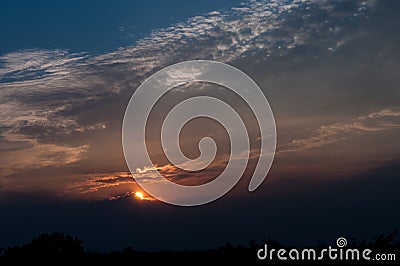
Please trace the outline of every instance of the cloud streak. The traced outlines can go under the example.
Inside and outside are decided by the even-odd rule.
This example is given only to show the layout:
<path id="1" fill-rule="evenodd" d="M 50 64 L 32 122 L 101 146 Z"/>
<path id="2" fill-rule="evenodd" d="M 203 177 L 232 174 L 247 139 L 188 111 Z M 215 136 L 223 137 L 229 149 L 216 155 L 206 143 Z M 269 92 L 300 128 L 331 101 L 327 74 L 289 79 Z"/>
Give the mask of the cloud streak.
<path id="1" fill-rule="evenodd" d="M 365 133 L 396 129 L 400 129 L 400 111 L 397 107 L 396 109 L 384 109 L 377 112 L 373 112 L 362 116 L 357 117 L 348 122 L 342 122 L 325 125 L 320 127 L 310 134 L 312 136 L 304 138 L 292 140 L 289 144 L 283 146 L 279 153 L 290 152 L 301 152 L 313 149 L 319 148 L 319 147 L 345 140 L 354 133 L 360 132 Z"/>

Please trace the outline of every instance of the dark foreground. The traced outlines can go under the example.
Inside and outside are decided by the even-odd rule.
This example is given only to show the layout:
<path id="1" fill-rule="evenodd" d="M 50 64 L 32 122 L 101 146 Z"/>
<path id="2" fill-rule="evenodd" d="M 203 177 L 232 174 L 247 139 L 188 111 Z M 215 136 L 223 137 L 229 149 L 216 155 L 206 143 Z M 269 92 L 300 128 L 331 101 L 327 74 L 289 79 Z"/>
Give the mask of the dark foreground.
<path id="1" fill-rule="evenodd" d="M 292 264 L 301 265 L 315 265 L 319 264 L 336 265 L 363 264 L 380 265 L 399 265 L 400 259 L 400 249 L 399 229 L 387 235 L 382 235 L 369 242 L 352 240 L 348 243 L 344 249 L 372 250 L 369 261 L 362 258 L 358 260 L 343 259 L 331 260 L 326 253 L 322 260 L 310 258 L 296 260 L 290 259 L 286 252 L 287 261 L 278 259 L 276 252 L 280 249 L 285 249 L 289 251 L 292 249 L 302 250 L 311 248 L 315 249 L 318 255 L 326 246 L 321 245 L 314 247 L 296 247 L 284 246 L 277 242 L 272 240 L 267 240 L 260 243 L 252 241 L 247 246 L 227 244 L 216 249 L 211 250 L 183 251 L 170 251 L 152 252 L 138 251 L 131 247 L 128 247 L 121 251 L 117 251 L 106 253 L 94 253 L 85 249 L 82 241 L 78 238 L 67 235 L 59 232 L 55 232 L 51 234 L 43 234 L 22 246 L 5 248 L 0 245 L 0 264 L 21 260 L 42 261 L 49 261 L 57 264 L 68 261 L 86 261 L 115 262 L 120 260 L 127 261 L 131 260 L 132 264 L 145 263 L 158 263 L 163 264 L 180 263 L 200 265 L 201 264 L 214 264 L 219 263 L 223 264 L 246 265 L 256 264 L 263 265 L 288 265 Z M 267 243 L 268 252 L 275 248 L 274 258 L 271 261 L 269 257 L 261 261 L 257 256 L 257 252 L 261 249 L 264 248 Z M 374 258 L 376 254 L 395 254 L 391 258 L 387 257 L 385 261 L 378 261 Z M 264 254 L 263 251 L 259 254 Z"/>

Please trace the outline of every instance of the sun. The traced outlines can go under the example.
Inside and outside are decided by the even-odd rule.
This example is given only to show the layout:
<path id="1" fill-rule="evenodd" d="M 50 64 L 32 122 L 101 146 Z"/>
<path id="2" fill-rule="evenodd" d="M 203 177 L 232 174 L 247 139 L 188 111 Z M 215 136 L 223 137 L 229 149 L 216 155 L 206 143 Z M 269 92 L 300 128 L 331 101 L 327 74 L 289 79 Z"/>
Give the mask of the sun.
<path id="1" fill-rule="evenodd" d="M 144 196 L 142 192 L 135 192 L 135 196 L 141 200 L 145 199 L 144 198 Z"/>

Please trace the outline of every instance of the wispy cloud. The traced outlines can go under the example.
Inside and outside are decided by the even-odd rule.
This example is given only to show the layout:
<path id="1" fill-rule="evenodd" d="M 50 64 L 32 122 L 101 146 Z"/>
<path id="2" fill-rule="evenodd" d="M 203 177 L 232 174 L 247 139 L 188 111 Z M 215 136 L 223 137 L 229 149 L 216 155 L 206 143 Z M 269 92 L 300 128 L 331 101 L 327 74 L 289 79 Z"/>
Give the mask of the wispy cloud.
<path id="1" fill-rule="evenodd" d="M 144 196 L 140 200 L 154 201 L 155 199 L 149 196 L 138 186 L 129 172 L 112 172 L 110 173 L 92 173 L 77 177 L 75 181 L 66 188 L 63 194 L 70 195 L 74 195 L 79 194 L 87 198 L 97 200 L 104 200 L 113 201 L 135 196 L 135 193 L 139 192 Z"/>
<path id="2" fill-rule="evenodd" d="M 24 50 L 10 53 L 0 56 L 0 61 L 1 65 L 0 72 L 0 82 L 21 81 L 31 79 L 39 80 L 49 76 L 53 78 L 61 77 L 66 75 L 71 74 L 71 67 L 83 60 L 86 56 L 82 54 L 72 53 L 62 50 Z"/>
<path id="3" fill-rule="evenodd" d="M 59 145 L 38 143 L 37 140 L 26 139 L 22 137 L 17 142 L 24 142 L 22 147 L 17 149 L 14 147 L 10 150 L 2 152 L 2 156 L 0 158 L 0 165 L 3 165 L 0 169 L 0 175 L 5 176 L 12 174 L 17 171 L 26 170 L 33 170 L 39 168 L 53 166 L 60 166 L 72 164 L 78 162 L 83 158 L 89 147 L 89 145 L 84 145 L 73 147 Z"/>
<path id="4" fill-rule="evenodd" d="M 301 152 L 313 149 L 347 139 L 352 134 L 358 132 L 364 133 L 388 130 L 393 129 L 400 129 L 400 110 L 398 109 L 384 109 L 377 112 L 373 112 L 362 116 L 357 117 L 350 121 L 346 122 L 340 122 L 322 126 L 312 132 L 309 137 L 293 140 L 288 144 L 283 146 L 279 153 L 290 152 Z"/>
<path id="5" fill-rule="evenodd" d="M 84 175 L 77 178 L 72 184 L 67 187 L 67 192 L 82 193 L 84 194 L 96 192 L 102 189 L 119 186 L 126 184 L 136 184 L 132 176 L 129 172 L 113 172 L 111 173 L 93 173 Z"/>
<path id="6" fill-rule="evenodd" d="M 33 49 L 4 54 L 0 58 L 0 151 L 1 175 L 6 175 L 24 168 L 56 167 L 78 162 L 87 156 L 92 146 L 84 140 L 67 141 L 72 135 L 80 133 L 89 134 L 105 130 L 113 120 L 97 115 L 83 118 L 82 111 L 95 102 L 101 108 L 110 108 L 108 99 L 119 96 L 123 99 L 128 98 L 141 81 L 157 70 L 174 62 L 196 59 L 211 59 L 224 62 L 232 62 L 246 56 L 252 56 L 257 60 L 268 60 L 273 57 L 279 57 L 289 53 L 298 47 L 315 46 L 327 53 L 334 52 L 346 43 L 349 38 L 342 29 L 350 18 L 353 24 L 358 20 L 366 19 L 369 10 L 373 5 L 373 1 L 356 1 L 354 6 L 345 12 L 329 1 L 306 0 L 284 1 L 249 1 L 236 8 L 224 12 L 215 11 L 194 17 L 166 28 L 153 31 L 149 36 L 140 40 L 132 46 L 119 49 L 113 52 L 95 56 L 82 53 L 73 53 L 63 50 L 43 50 Z M 130 184 L 128 180 L 115 182 L 95 182 L 95 177 L 85 175 L 87 186 L 83 191 L 100 189 L 109 184 Z M 192 174 L 189 178 L 182 173 L 176 177 L 194 184 L 200 179 Z"/>
<path id="7" fill-rule="evenodd" d="M 91 173 L 75 177 L 73 182 L 66 188 L 65 193 L 70 194 L 77 194 L 86 195 L 89 197 L 104 199 L 102 198 L 109 198 L 108 193 L 111 190 L 118 193 L 112 195 L 130 195 L 136 191 L 143 191 L 136 182 L 135 179 L 143 183 L 163 183 L 167 180 L 183 185 L 193 186 L 203 184 L 208 182 L 215 178 L 218 174 L 222 172 L 224 168 L 222 164 L 215 164 L 206 170 L 197 172 L 187 172 L 175 166 L 168 164 L 161 166 L 156 166 L 146 167 L 142 169 L 137 169 L 134 174 L 135 180 L 130 172 Z"/>
<path id="8" fill-rule="evenodd" d="M 136 179 L 138 179 L 142 182 L 165 182 L 165 179 L 183 185 L 191 186 L 203 184 L 208 182 L 218 176 L 218 174 L 222 172 L 224 168 L 223 164 L 220 162 L 213 162 L 213 164 L 204 170 L 195 172 L 188 172 L 171 164 L 167 164 L 162 166 L 147 167 L 143 169 L 137 169 L 134 175 Z M 163 176 L 165 178 L 160 178 L 157 172 Z"/>

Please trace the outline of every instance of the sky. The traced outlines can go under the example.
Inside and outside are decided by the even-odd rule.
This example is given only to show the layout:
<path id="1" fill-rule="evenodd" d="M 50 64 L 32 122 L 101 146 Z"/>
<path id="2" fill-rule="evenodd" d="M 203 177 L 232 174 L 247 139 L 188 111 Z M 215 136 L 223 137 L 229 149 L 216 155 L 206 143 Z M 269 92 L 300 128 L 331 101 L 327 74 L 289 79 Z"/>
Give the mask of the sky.
<path id="1" fill-rule="evenodd" d="M 400 49 L 398 1 L 358 1 L 274 0 L 270 1 L 207 1 L 184 3 L 175 1 L 123 1 L 118 4 L 102 1 L 81 3 L 77 1 L 32 3 L 27 1 L 3 1 L 0 5 L 0 151 L 0 242 L 7 246 L 23 243 L 44 232 L 61 231 L 80 237 L 89 249 L 100 251 L 120 249 L 129 246 L 144 250 L 214 248 L 229 242 L 237 244 L 270 238 L 291 244 L 330 243 L 342 235 L 366 239 L 399 228 L 399 208 L 400 134 Z M 182 99 L 205 94 L 220 98 L 237 107 L 242 113 L 248 129 L 253 155 L 239 184 L 226 195 L 212 203 L 197 207 L 177 207 L 158 201 L 142 191 L 132 177 L 125 162 L 121 141 L 122 121 L 129 99 L 142 82 L 157 71 L 172 64 L 195 59 L 214 60 L 232 65 L 249 75 L 260 87 L 267 98 L 274 114 L 277 131 L 277 147 L 272 168 L 260 188 L 250 194 L 247 189 L 260 147 L 260 134 L 248 109 L 225 88 L 208 84 L 195 84 L 178 87 L 166 95 L 150 116 L 152 123 L 147 142 L 155 168 L 138 169 L 135 177 L 155 182 L 151 175 L 156 170 L 177 184 L 196 185 L 208 182 L 224 169 L 229 148 L 226 131 L 217 123 L 199 119 L 186 125 L 181 134 L 182 151 L 192 158 L 199 156 L 197 145 L 202 136 L 213 136 L 218 144 L 218 154 L 213 164 L 203 171 L 190 174 L 167 162 L 159 142 L 159 129 L 167 111 Z M 133 195 L 139 191 L 145 193 L 143 201 Z"/>
<path id="2" fill-rule="evenodd" d="M 216 10 L 224 9 L 240 4 L 240 1 L 230 1 L 226 0 L 216 1 L 207 0 L 200 3 L 193 1 L 189 4 L 183 5 L 181 1 L 175 0 L 166 2 L 158 0 L 142 1 L 120 1 L 117 6 L 113 1 L 78 1 L 74 0 L 57 2 L 51 1 L 42 1 L 34 3 L 30 1 L 1 1 L 0 19 L 2 31 L 2 44 L 0 48 L 1 54 L 24 49 L 65 49 L 78 52 L 89 52 L 93 55 L 112 51 L 119 48 L 131 45 L 136 41 L 147 36 L 154 30 L 180 22 L 193 16 Z"/>

